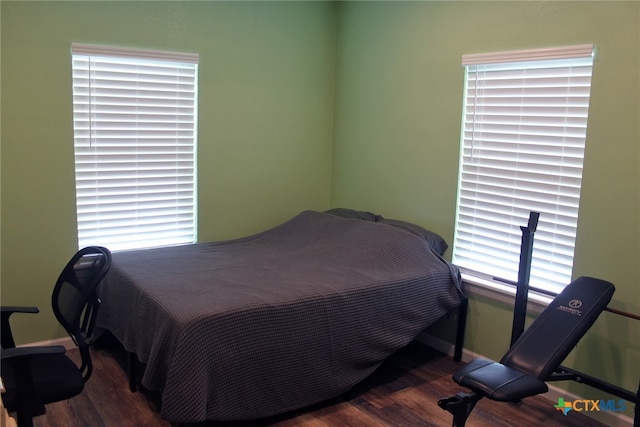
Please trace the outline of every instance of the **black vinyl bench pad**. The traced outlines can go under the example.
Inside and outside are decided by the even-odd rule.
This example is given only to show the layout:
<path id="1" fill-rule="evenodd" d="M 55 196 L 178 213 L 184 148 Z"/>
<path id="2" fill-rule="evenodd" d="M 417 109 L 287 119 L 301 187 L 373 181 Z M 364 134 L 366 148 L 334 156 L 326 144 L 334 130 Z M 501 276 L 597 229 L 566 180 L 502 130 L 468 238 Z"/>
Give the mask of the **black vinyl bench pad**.
<path id="1" fill-rule="evenodd" d="M 454 415 L 453 426 L 462 427 L 479 399 L 486 397 L 496 401 L 517 402 L 523 398 L 547 392 L 548 388 L 545 383 L 579 341 L 589 329 L 610 301 L 615 290 L 614 285 L 606 281 L 588 277 L 580 277 L 571 283 L 552 301 L 515 342 L 499 362 L 482 358 L 474 359 L 454 374 L 452 379 L 457 383 L 472 390 L 471 394 L 460 393 L 453 397 L 438 401 L 439 406 Z"/>
<path id="2" fill-rule="evenodd" d="M 455 373 L 453 377 L 454 381 L 459 384 L 483 395 L 493 400 L 500 401 L 516 401 L 523 398 L 547 392 L 548 388 L 544 382 L 535 377 L 493 361 L 487 359 L 479 358 L 473 360 Z"/>

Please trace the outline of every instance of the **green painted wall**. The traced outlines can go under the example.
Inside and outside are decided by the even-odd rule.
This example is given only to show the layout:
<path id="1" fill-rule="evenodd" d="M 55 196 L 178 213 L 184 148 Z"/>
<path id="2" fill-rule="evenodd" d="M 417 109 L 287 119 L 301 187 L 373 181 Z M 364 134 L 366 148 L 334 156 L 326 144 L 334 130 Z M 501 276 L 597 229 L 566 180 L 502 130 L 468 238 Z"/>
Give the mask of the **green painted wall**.
<path id="1" fill-rule="evenodd" d="M 2 303 L 15 305 L 36 304 L 44 311 L 38 316 L 15 316 L 17 333 L 21 342 L 36 341 L 63 335 L 50 310 L 51 287 L 65 263 L 77 249 L 75 211 L 70 43 L 91 43 L 199 53 L 199 240 L 204 241 L 230 238 L 260 231 L 285 220 L 304 209 L 325 209 L 329 206 L 333 107 L 336 7 L 332 3 L 314 2 L 45 2 L 1 1 L 2 109 L 1 203 Z"/>
<path id="2" fill-rule="evenodd" d="M 1 138 L 1 295 L 3 304 L 35 304 L 44 309 L 41 315 L 15 323 L 22 342 L 63 336 L 48 309 L 52 281 L 76 247 L 71 109 L 70 46 L 74 42 L 200 52 L 199 197 L 199 232 L 201 241 L 230 238 L 265 229 L 304 209 L 323 209 L 331 205 L 367 209 L 427 226 L 451 241 L 453 236 L 462 95 L 461 54 L 595 42 L 600 52 L 595 66 L 574 276 L 590 275 L 610 280 L 618 286 L 613 306 L 638 313 L 640 307 L 640 2 L 190 2 L 1 2 Z M 637 387 L 640 325 L 605 315 L 571 356 L 571 364 L 632 389 Z M 472 351 L 498 358 L 508 346 L 511 313 L 510 306 L 472 294 L 467 345 Z M 598 399 L 599 392 L 569 384 L 568 389 Z"/>
<path id="3" fill-rule="evenodd" d="M 433 229 L 453 241 L 463 82 L 462 54 L 589 43 L 599 46 L 594 71 L 574 276 L 589 275 L 613 281 L 617 287 L 612 306 L 640 314 L 640 2 L 476 2 L 342 2 L 338 16 L 338 36 L 336 108 L 333 160 L 332 205 L 370 210 L 387 216 L 408 219 Z M 605 313 L 570 357 L 571 364 L 634 391 L 640 378 L 640 322 L 622 320 Z M 472 294 L 466 344 L 473 351 L 497 359 L 507 350 L 510 333 L 512 307 Z M 570 383 L 567 388 L 586 397 L 599 398 L 602 392 Z"/>

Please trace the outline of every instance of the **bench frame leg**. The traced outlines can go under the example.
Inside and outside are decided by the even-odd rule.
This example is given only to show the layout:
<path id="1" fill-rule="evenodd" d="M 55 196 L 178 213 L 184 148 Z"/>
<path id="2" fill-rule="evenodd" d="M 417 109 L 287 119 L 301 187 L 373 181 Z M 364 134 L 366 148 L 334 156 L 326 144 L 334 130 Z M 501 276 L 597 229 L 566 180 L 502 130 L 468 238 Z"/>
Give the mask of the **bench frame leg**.
<path id="1" fill-rule="evenodd" d="M 452 427 L 464 427 L 467 419 L 477 403 L 483 396 L 473 392 L 469 393 L 460 392 L 456 395 L 449 398 L 444 398 L 439 400 L 438 405 L 449 412 L 453 415 L 453 420 Z"/>

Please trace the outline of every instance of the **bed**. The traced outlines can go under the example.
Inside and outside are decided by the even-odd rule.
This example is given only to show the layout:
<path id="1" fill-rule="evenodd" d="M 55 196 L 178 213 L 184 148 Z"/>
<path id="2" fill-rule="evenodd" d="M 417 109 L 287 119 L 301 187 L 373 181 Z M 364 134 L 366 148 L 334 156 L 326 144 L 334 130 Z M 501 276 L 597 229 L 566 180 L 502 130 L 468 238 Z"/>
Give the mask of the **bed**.
<path id="1" fill-rule="evenodd" d="M 424 329 L 459 305 L 463 299 L 459 271 L 440 256 L 447 245 L 439 236 L 414 225 L 363 212 L 339 209 L 326 212 L 306 211 L 267 231 L 236 240 L 114 253 L 112 268 L 99 290 L 102 302 L 97 326 L 109 331 L 146 366 L 141 381 L 146 388 L 162 393 L 161 417 L 176 423 L 193 423 L 205 420 L 247 420 L 258 419 L 318 403 L 348 391 L 374 371 L 389 355 L 409 343 Z"/>

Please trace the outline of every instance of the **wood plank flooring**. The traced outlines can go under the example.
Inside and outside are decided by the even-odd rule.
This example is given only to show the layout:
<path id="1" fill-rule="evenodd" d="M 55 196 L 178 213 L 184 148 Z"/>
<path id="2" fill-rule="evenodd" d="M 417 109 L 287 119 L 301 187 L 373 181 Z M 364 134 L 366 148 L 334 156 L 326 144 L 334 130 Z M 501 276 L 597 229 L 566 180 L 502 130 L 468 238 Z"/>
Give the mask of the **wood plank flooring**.
<path id="1" fill-rule="evenodd" d="M 456 394 L 462 389 L 451 380 L 451 374 L 462 365 L 449 357 L 418 343 L 413 343 L 389 359 L 369 378 L 355 388 L 349 401 L 339 399 L 302 410 L 257 422 L 217 423 L 200 423 L 198 427 L 213 426 L 236 427 L 259 426 L 289 427 L 296 426 L 312 427 L 451 426 L 452 415 L 436 406 L 438 399 Z M 47 414 L 34 419 L 34 427 L 172 427 L 170 423 L 159 416 L 157 398 L 147 392 L 129 393 L 126 374 L 123 370 L 125 355 L 112 341 L 93 348 L 94 373 L 82 394 L 68 401 L 47 405 Z M 524 400 L 523 404 L 518 406 L 481 399 L 466 424 L 470 427 L 532 426 L 557 427 L 561 426 L 600 427 L 605 426 L 581 414 L 572 412 L 565 416 L 554 408 L 552 402 L 540 396 Z"/>

